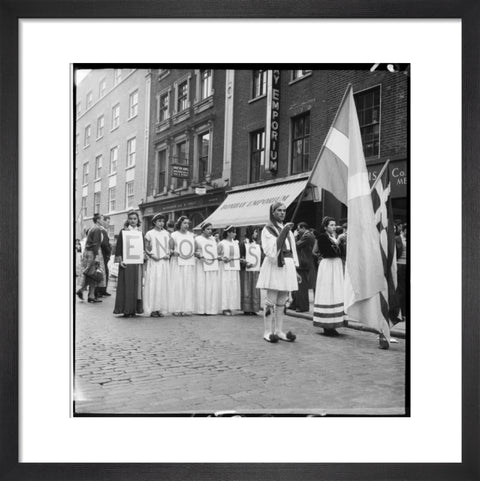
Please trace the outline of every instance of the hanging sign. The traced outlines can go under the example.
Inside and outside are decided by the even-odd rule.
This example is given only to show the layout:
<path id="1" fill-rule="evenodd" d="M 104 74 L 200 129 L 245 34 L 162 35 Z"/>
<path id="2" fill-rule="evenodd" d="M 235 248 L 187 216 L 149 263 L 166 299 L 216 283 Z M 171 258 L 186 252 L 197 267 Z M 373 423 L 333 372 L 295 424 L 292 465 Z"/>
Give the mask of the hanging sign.
<path id="1" fill-rule="evenodd" d="M 259 244 L 248 243 L 250 244 L 246 244 L 246 252 L 245 259 L 247 263 L 253 265 L 250 267 L 246 267 L 246 271 L 260 271 L 261 257 L 261 248 Z"/>
<path id="2" fill-rule="evenodd" d="M 141 231 L 129 230 L 122 231 L 123 251 L 122 253 L 123 257 L 123 262 L 126 264 L 143 264 L 144 260 L 144 255 L 143 236 Z"/>

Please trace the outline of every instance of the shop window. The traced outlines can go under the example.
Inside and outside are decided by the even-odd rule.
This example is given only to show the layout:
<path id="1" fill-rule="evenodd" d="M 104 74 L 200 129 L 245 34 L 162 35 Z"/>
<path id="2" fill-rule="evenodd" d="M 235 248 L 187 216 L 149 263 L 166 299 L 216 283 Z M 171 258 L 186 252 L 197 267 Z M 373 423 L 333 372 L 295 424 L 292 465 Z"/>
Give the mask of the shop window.
<path id="1" fill-rule="evenodd" d="M 380 86 L 375 88 L 355 94 L 354 96 L 360 127 L 365 158 L 379 156 L 380 132 Z"/>
<path id="2" fill-rule="evenodd" d="M 292 134 L 291 157 L 291 168 L 292 174 L 295 174 L 308 171 L 310 167 L 310 113 L 308 112 L 292 119 Z"/>

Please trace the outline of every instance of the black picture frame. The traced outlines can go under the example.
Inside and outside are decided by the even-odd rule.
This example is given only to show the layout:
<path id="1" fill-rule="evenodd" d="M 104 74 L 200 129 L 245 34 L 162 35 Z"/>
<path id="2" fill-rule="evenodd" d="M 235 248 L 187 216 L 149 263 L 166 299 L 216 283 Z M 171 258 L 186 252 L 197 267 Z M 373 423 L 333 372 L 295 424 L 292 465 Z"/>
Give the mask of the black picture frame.
<path id="1" fill-rule="evenodd" d="M 199 0 L 140 0 L 128 2 L 81 0 L 0 0 L 0 171 L 9 174 L 0 176 L 0 195 L 4 228 L 0 230 L 0 284 L 2 295 L 0 306 L 0 480 L 145 480 L 234 480 L 388 480 L 480 480 L 479 441 L 479 326 L 478 322 L 480 259 L 478 252 L 478 234 L 480 230 L 480 196 L 478 192 L 480 177 L 480 163 L 477 158 L 480 147 L 480 28 L 480 2 L 476 0 L 427 0 L 420 2 L 413 0 L 351 0 L 332 2 L 328 0 L 272 0 L 268 2 L 251 1 Z M 460 18 L 462 22 L 462 115 L 463 123 L 462 146 L 463 201 L 462 224 L 462 363 L 462 462 L 438 464 L 407 463 L 381 464 L 342 463 L 324 464 L 218 463 L 183 464 L 167 463 L 102 464 L 19 463 L 18 395 L 19 285 L 19 171 L 18 167 L 19 73 L 18 19 L 24 18 L 186 18 L 380 18 L 384 19 L 407 18 Z M 434 323 L 435 319 L 424 319 L 424 322 Z"/>

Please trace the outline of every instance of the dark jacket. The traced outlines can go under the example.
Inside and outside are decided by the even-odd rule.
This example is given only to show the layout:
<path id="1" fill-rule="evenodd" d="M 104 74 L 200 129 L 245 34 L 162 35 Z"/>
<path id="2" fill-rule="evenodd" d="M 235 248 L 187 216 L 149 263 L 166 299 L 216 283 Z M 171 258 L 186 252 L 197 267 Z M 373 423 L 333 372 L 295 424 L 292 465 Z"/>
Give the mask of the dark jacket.
<path id="1" fill-rule="evenodd" d="M 326 233 L 323 233 L 318 236 L 317 242 L 318 244 L 318 250 L 322 258 L 330 258 L 341 257 L 341 252 L 339 246 L 333 242 L 330 238 Z"/>
<path id="2" fill-rule="evenodd" d="M 108 259 L 111 255 L 112 250 L 111 247 L 109 239 L 108 232 L 104 229 L 102 229 L 102 234 L 101 249 L 103 257 Z"/>
<path id="3" fill-rule="evenodd" d="M 102 240 L 102 229 L 99 225 L 95 224 L 89 229 L 88 233 L 85 246 L 85 250 L 93 251 L 95 256 L 98 255 L 101 246 Z"/>
<path id="4" fill-rule="evenodd" d="M 309 270 L 314 268 L 315 264 L 313 254 L 313 249 L 315 242 L 315 238 L 313 234 L 309 231 L 305 231 L 302 235 L 297 238 L 296 243 L 297 252 L 299 263 L 298 270 Z"/>

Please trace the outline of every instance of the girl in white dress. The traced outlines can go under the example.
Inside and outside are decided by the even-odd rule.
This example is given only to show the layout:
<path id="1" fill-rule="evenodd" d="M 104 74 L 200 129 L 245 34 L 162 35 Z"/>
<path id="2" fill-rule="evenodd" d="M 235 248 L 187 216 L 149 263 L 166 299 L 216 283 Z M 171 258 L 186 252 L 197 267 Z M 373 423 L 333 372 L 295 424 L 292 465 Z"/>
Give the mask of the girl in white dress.
<path id="1" fill-rule="evenodd" d="M 239 242 L 235 240 L 236 232 L 233 226 L 229 226 L 224 231 L 224 239 L 218 243 L 218 254 L 221 259 L 220 264 L 221 303 L 223 314 L 231 316 L 233 310 L 240 310 L 240 296 L 241 292 L 240 285 L 240 255 Z"/>
<path id="2" fill-rule="evenodd" d="M 145 237 L 145 252 L 148 258 L 144 284 L 144 313 L 153 317 L 163 317 L 169 310 L 170 257 L 170 234 L 164 229 L 165 219 L 165 215 L 158 214 L 153 217 L 152 222 L 154 229 L 148 231 Z"/>
<path id="3" fill-rule="evenodd" d="M 194 235 L 189 231 L 190 221 L 186 216 L 181 216 L 175 224 L 175 230 L 171 235 L 171 240 L 170 244 L 171 252 L 170 271 L 171 269 L 170 294 L 170 311 L 175 315 L 189 315 L 194 311 L 195 301 L 195 248 Z"/>
<path id="4" fill-rule="evenodd" d="M 212 230 L 210 222 L 201 226 L 201 234 L 195 238 L 195 254 L 197 258 L 196 277 L 196 297 L 195 312 L 204 315 L 214 315 L 220 313 L 220 292 L 217 244 L 214 238 L 211 234 Z"/>
<path id="5" fill-rule="evenodd" d="M 291 231 L 293 223 L 283 224 L 286 213 L 286 205 L 280 202 L 276 202 L 270 206 L 270 222 L 263 228 L 261 236 L 261 244 L 265 255 L 260 272 L 257 284 L 257 288 L 266 290 L 266 296 L 264 304 L 264 341 L 274 343 L 280 340 L 292 343 L 297 337 L 290 330 L 285 334 L 283 327 L 286 303 L 289 297 L 289 292 L 298 290 L 298 279 L 296 268 L 299 264 L 296 249 L 295 240 Z"/>

